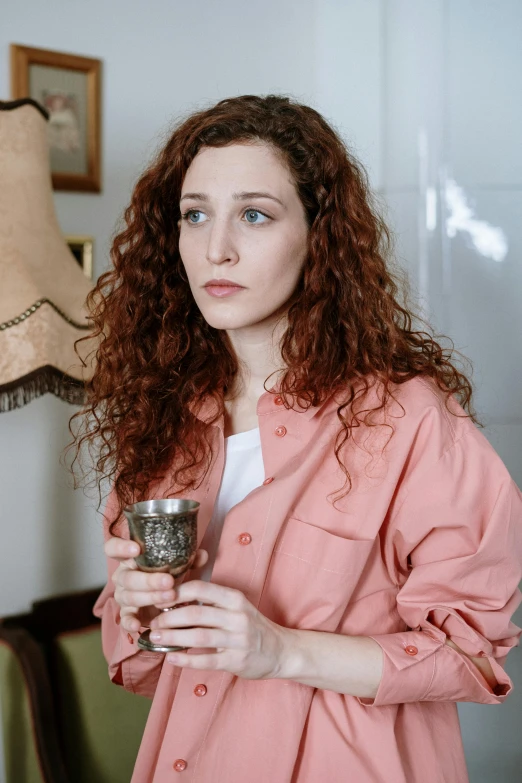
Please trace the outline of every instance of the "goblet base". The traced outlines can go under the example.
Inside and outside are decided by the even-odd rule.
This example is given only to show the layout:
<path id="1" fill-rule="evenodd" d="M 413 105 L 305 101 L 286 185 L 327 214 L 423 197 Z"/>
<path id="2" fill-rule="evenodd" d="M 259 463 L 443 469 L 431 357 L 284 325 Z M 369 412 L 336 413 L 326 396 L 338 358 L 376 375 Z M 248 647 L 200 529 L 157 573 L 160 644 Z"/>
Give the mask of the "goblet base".
<path id="1" fill-rule="evenodd" d="M 150 639 L 150 629 L 147 629 L 144 633 L 139 636 L 137 644 L 139 648 L 144 650 L 163 653 L 189 650 L 189 647 L 176 646 L 172 646 L 161 644 L 154 644 Z"/>

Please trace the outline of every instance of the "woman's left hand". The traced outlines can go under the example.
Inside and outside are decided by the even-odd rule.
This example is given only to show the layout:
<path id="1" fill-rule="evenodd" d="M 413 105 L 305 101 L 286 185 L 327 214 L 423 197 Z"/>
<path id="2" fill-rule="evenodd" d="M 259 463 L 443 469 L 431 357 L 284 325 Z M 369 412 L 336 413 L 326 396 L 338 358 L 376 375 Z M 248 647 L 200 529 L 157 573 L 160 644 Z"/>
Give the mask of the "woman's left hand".
<path id="1" fill-rule="evenodd" d="M 191 580 L 176 587 L 176 602 L 201 601 L 204 605 L 189 605 L 163 612 L 151 622 L 151 642 L 195 648 L 215 648 L 211 653 L 190 653 L 186 651 L 167 654 L 167 661 L 182 667 L 207 670 L 223 670 L 247 679 L 260 679 L 277 678 L 281 670 L 288 640 L 292 632 L 268 619 L 252 605 L 241 591 L 200 580 Z M 162 634 L 158 639 L 155 635 L 156 631 Z"/>

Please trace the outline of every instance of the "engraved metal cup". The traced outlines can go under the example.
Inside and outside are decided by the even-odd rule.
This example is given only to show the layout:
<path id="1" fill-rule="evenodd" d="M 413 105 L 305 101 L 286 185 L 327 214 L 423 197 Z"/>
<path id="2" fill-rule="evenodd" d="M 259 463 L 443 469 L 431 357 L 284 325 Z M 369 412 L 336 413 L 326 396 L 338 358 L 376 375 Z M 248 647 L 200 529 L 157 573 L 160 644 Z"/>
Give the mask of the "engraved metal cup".
<path id="1" fill-rule="evenodd" d="M 196 556 L 197 548 L 197 516 L 200 505 L 197 501 L 179 499 L 162 499 L 142 501 L 126 507 L 122 509 L 128 521 L 130 537 L 140 545 L 141 553 L 134 559 L 140 570 L 151 572 L 168 572 L 177 578 L 190 568 Z M 138 638 L 138 647 L 149 651 L 168 652 L 188 649 L 186 647 L 159 645 L 152 644 L 149 628 Z"/>

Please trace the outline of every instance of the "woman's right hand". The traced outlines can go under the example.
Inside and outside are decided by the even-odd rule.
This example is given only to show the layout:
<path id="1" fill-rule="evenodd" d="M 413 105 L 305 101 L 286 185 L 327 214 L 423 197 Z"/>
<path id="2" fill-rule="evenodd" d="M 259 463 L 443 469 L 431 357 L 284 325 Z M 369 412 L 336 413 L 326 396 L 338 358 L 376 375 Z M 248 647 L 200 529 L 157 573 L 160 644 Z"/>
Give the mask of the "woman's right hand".
<path id="1" fill-rule="evenodd" d="M 113 536 L 106 541 L 104 548 L 105 554 L 110 558 L 120 562 L 112 576 L 115 587 L 114 597 L 120 608 L 121 626 L 128 631 L 138 631 L 143 624 L 144 615 L 149 621 L 153 615 L 145 607 L 169 608 L 174 602 L 176 597 L 175 586 L 183 582 L 185 575 L 175 579 L 170 573 L 146 572 L 139 570 L 134 558 L 141 553 L 139 545 L 134 541 Z M 208 561 L 208 554 L 206 550 L 198 549 L 192 568 L 200 568 Z"/>

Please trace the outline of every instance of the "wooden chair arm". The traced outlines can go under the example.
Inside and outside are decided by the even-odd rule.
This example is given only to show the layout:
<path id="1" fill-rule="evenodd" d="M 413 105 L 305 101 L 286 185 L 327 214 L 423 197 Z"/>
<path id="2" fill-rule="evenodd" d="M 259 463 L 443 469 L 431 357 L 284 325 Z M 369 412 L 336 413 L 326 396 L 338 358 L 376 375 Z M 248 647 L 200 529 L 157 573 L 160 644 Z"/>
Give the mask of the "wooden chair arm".
<path id="1" fill-rule="evenodd" d="M 0 644 L 7 646 L 18 661 L 22 672 L 29 702 L 34 742 L 43 783 L 71 783 L 64 765 L 59 743 L 51 689 L 44 656 L 38 644 L 24 628 L 6 627 L 0 619 Z M 8 720 L 9 716 L 3 715 L 3 721 Z"/>

